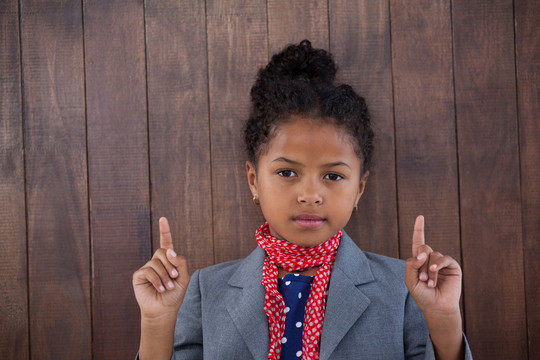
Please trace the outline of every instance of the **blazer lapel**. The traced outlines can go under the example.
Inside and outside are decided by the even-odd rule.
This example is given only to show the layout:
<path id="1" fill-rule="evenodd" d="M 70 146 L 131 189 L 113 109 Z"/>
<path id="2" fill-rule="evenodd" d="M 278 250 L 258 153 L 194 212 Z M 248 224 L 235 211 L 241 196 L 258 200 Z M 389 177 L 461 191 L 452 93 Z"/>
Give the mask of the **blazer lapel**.
<path id="1" fill-rule="evenodd" d="M 364 254 L 344 232 L 329 283 L 328 297 L 324 321 L 321 338 L 320 357 L 321 360 L 327 360 L 342 339 L 366 309 L 370 303 L 369 299 L 357 286 L 374 280 L 368 261 Z"/>
<path id="2" fill-rule="evenodd" d="M 263 307 L 265 295 L 265 290 L 263 285 L 261 285 L 263 263 L 266 256 L 265 251 L 258 247 L 244 260 L 235 273 L 229 280 L 229 291 L 233 293 L 225 298 L 230 299 L 227 304 L 227 309 L 238 331 L 255 359 L 266 359 L 268 354 L 269 344 L 268 318 L 264 312 Z"/>
<path id="3" fill-rule="evenodd" d="M 321 337 L 320 360 L 327 360 L 342 339 L 370 304 L 369 299 L 357 286 L 374 280 L 367 258 L 345 232 L 340 245 L 330 280 L 323 328 Z M 266 359 L 268 354 L 269 342 L 268 319 L 263 309 L 265 290 L 261 283 L 263 262 L 267 254 L 258 246 L 242 263 L 228 282 L 230 295 L 225 297 L 228 301 L 226 306 L 234 324 L 255 359 Z"/>

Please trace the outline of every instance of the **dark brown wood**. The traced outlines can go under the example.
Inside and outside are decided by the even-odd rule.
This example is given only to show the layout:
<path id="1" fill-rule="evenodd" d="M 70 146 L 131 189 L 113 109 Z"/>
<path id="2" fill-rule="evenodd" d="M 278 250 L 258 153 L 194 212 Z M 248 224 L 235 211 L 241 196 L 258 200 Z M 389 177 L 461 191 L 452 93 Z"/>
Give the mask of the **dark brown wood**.
<path id="1" fill-rule="evenodd" d="M 349 0 L 339 0 L 330 3 L 330 47 L 339 68 L 338 75 L 339 81 L 352 85 L 358 93 L 366 99 L 376 135 L 374 147 L 375 151 L 366 190 L 359 204 L 359 212 L 353 214 L 346 230 L 362 249 L 394 257 L 399 257 L 398 248 L 394 135 L 394 127 L 392 97 L 392 85 L 389 10 L 388 3 L 383 1 L 377 2 Z"/>
<path id="2" fill-rule="evenodd" d="M 252 198 L 247 182 L 245 167 L 246 156 L 244 150 L 242 130 L 248 115 L 249 93 L 258 68 L 265 65 L 268 60 L 267 42 L 266 1 L 208 0 L 207 6 L 208 59 L 212 170 L 214 225 L 215 257 L 216 263 L 246 256 L 256 245 L 254 235 L 257 228 L 263 221 L 261 210 L 252 203 Z"/>
<path id="3" fill-rule="evenodd" d="M 520 135 L 521 185 L 522 202 L 524 255 L 528 334 L 529 354 L 529 359 L 540 359 L 540 295 L 540 285 L 538 281 L 538 275 L 540 271 L 540 167 L 540 140 L 540 127 L 538 123 L 538 116 L 540 109 L 540 1 L 530 1 L 518 0 L 514 2 L 515 15 L 517 79 L 519 127 Z"/>
<path id="4" fill-rule="evenodd" d="M 25 196 L 21 92 L 21 84 L 18 1 L 12 0 L 0 2 L 0 23 L 2 27 L 0 35 L 0 173 L 0 287 L 2 294 L 0 298 L 0 354 L 7 359 L 29 359 L 27 284 L 27 258 Z"/>
<path id="5" fill-rule="evenodd" d="M 466 330 L 477 359 L 527 359 L 527 341 L 524 279 L 518 136 L 515 77 L 513 17 L 513 3 L 509 0 L 491 1 L 487 7 L 485 2 L 457 0 L 452 3 L 453 13 L 457 130 L 459 154 L 461 222 L 463 254 L 466 325 Z"/>
<path id="6" fill-rule="evenodd" d="M 72 1 L 27 1 L 21 2 L 25 128 L 26 186 L 28 222 L 29 294 L 30 342 L 32 359 L 90 359 L 92 354 L 91 341 L 90 279 L 85 114 L 82 18 L 81 4 Z"/>
<path id="7" fill-rule="evenodd" d="M 305 39 L 309 39 L 314 47 L 328 49 L 329 44 L 328 33 L 328 3 L 324 1 L 301 0 L 297 1 L 281 0 L 267 0 L 268 16 L 268 37 L 270 56 L 284 48 L 287 44 L 298 43 Z"/>
<path id="8" fill-rule="evenodd" d="M 101 0 L 97 1 L 84 1 L 84 9 L 86 69 L 90 199 L 93 266 L 93 330 L 94 358 L 99 359 L 124 359 L 133 357 L 138 348 L 140 326 L 139 319 L 139 310 L 134 297 L 131 283 L 132 273 L 151 258 L 148 146 L 145 65 L 144 10 L 142 1 Z"/>
<path id="9" fill-rule="evenodd" d="M 248 112 L 249 92 L 259 66 L 265 66 L 270 55 L 288 43 L 310 38 L 316 47 L 330 48 L 340 68 L 339 80 L 352 84 L 367 100 L 378 135 L 374 165 L 359 211 L 345 228 L 363 249 L 392 256 L 408 257 L 413 217 L 421 211 L 427 216 L 427 240 L 437 248 L 463 259 L 466 332 L 476 359 L 535 359 L 540 357 L 540 292 L 536 275 L 540 270 L 540 206 L 539 89 L 540 9 L 537 1 L 361 1 L 201 0 L 88 0 L 81 2 L 54 0 L 0 1 L 0 313 L 0 357 L 12 359 L 133 358 L 139 342 L 139 313 L 131 287 L 131 274 L 149 259 L 158 241 L 157 218 L 169 217 L 177 249 L 189 258 L 190 271 L 210 264 L 245 256 L 256 246 L 253 233 L 262 220 L 260 209 L 253 205 L 245 176 L 242 128 Z M 86 100 L 88 133 L 85 127 Z"/>
<path id="10" fill-rule="evenodd" d="M 205 10 L 204 2 L 168 0 L 145 1 L 146 15 L 149 124 L 150 136 L 150 160 L 152 191 L 152 209 L 154 250 L 159 247 L 158 221 L 160 216 L 168 216 L 176 250 L 187 257 L 190 269 L 197 269 L 214 263 L 212 221 L 211 178 L 208 106 Z"/>
<path id="11" fill-rule="evenodd" d="M 457 162 L 456 151 L 455 118 L 453 94 L 452 45 L 450 2 L 441 0 L 413 2 L 391 1 L 391 8 L 393 74 L 396 136 L 396 153 L 399 220 L 400 252 L 401 258 L 408 258 L 411 254 L 412 232 L 416 216 L 421 214 L 425 216 L 426 226 L 426 243 L 436 250 L 449 255 L 460 261 L 460 241 Z"/>

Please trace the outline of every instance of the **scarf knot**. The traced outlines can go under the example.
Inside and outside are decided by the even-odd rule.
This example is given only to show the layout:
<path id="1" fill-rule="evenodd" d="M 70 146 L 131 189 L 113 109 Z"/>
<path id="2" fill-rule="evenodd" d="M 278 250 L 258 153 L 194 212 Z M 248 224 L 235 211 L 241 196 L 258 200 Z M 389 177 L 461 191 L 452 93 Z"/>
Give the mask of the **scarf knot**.
<path id="1" fill-rule="evenodd" d="M 270 346 L 268 359 L 279 360 L 281 352 L 281 340 L 284 334 L 286 313 L 284 300 L 277 288 L 278 266 L 288 271 L 303 271 L 321 265 L 315 276 L 305 309 L 304 320 L 304 327 L 302 337 L 302 360 L 319 359 L 320 336 L 324 319 L 325 304 L 329 278 L 340 242 L 342 230 L 323 243 L 313 247 L 304 247 L 293 244 L 285 240 L 278 239 L 270 235 L 268 222 L 266 222 L 255 232 L 258 245 L 268 253 L 263 266 L 263 274 L 261 283 L 266 290 L 264 310 L 269 319 Z"/>

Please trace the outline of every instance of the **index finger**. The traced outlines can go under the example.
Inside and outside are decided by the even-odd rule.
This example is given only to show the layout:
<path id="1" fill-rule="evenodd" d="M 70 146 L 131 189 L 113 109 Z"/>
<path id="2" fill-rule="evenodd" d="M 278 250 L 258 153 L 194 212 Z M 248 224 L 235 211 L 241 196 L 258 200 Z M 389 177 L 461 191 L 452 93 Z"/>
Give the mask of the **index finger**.
<path id="1" fill-rule="evenodd" d="M 413 235 L 412 244 L 412 257 L 416 257 L 420 254 L 418 253 L 420 246 L 425 245 L 424 228 L 424 217 L 421 215 L 416 218 Z"/>
<path id="2" fill-rule="evenodd" d="M 159 220 L 160 238 L 160 247 L 166 249 L 173 249 L 173 243 L 169 225 L 167 220 L 165 217 L 161 217 Z"/>

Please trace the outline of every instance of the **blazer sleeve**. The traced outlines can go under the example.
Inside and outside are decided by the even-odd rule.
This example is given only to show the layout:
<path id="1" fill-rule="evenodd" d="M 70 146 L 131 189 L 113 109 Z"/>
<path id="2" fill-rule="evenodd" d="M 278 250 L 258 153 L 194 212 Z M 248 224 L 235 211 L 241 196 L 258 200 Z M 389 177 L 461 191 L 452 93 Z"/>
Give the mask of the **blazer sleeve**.
<path id="1" fill-rule="evenodd" d="M 203 359 L 203 343 L 202 324 L 201 297 L 199 277 L 200 272 L 197 269 L 191 276 L 187 291 L 182 305 L 178 313 L 175 329 L 174 339 L 173 354 L 172 359 L 176 360 L 187 359 L 192 360 Z"/>

